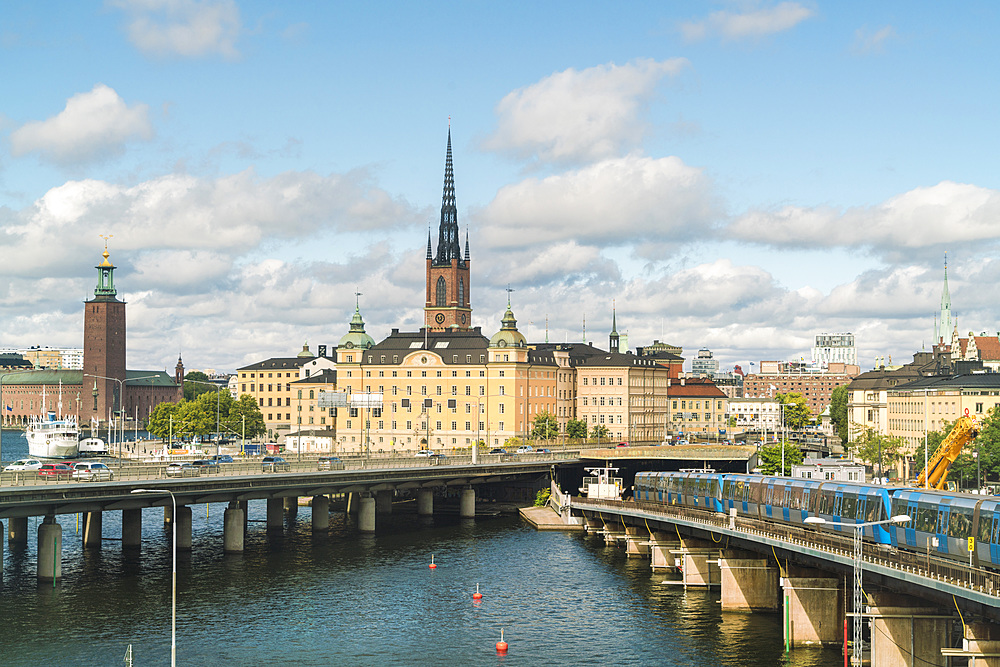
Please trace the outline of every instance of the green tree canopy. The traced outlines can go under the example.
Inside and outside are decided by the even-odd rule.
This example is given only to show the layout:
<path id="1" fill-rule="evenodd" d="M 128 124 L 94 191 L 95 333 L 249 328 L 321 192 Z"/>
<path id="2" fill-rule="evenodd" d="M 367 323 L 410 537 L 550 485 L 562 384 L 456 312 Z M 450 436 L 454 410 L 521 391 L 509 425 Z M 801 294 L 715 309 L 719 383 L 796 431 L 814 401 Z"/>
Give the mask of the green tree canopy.
<path id="1" fill-rule="evenodd" d="M 609 438 L 609 432 L 605 425 L 594 425 L 589 436 L 593 439 L 606 440 Z"/>
<path id="2" fill-rule="evenodd" d="M 804 455 L 801 449 L 788 443 L 785 444 L 784 451 L 784 467 L 782 470 L 782 444 L 777 444 L 764 446 L 760 449 L 758 466 L 764 474 L 772 475 L 777 474 L 784 475 L 790 473 L 791 466 L 801 463 L 804 459 Z"/>
<path id="3" fill-rule="evenodd" d="M 571 419 L 567 421 L 565 428 L 567 437 L 577 439 L 584 439 L 587 435 L 587 424 L 583 420 L 577 419 Z"/>
<path id="4" fill-rule="evenodd" d="M 183 395 L 185 400 L 192 400 L 201 394 L 208 392 L 214 392 L 213 383 L 210 383 L 208 377 L 205 373 L 198 371 L 191 371 L 185 375 Z"/>
<path id="5" fill-rule="evenodd" d="M 546 410 L 536 415 L 531 433 L 532 438 L 549 440 L 558 436 L 558 423 L 555 417 Z"/>
<path id="6" fill-rule="evenodd" d="M 831 421 L 842 444 L 846 444 L 848 440 L 848 431 L 849 421 L 847 408 L 849 396 L 848 385 L 841 385 L 833 389 L 831 397 L 831 402 L 829 408 Z"/>
<path id="7" fill-rule="evenodd" d="M 242 437 L 245 416 L 245 438 L 251 439 L 264 435 L 266 431 L 262 414 L 257 403 L 252 396 L 245 394 L 235 401 L 227 391 L 200 394 L 194 401 L 183 400 L 179 403 L 162 403 L 156 406 L 150 416 L 147 428 L 151 434 L 163 439 L 168 437 L 172 427 L 173 437 L 203 436 L 216 432 L 217 424 L 222 434 L 237 437 Z"/>
<path id="8" fill-rule="evenodd" d="M 811 418 L 811 413 L 802 394 L 798 392 L 790 392 L 786 394 L 776 394 L 776 400 L 785 406 L 782 410 L 784 422 L 785 426 L 796 430 L 802 429 Z"/>
<path id="9" fill-rule="evenodd" d="M 884 473 L 905 455 L 906 447 L 905 440 L 901 437 L 880 434 L 870 427 L 865 427 L 854 441 L 848 442 L 847 447 L 854 457 L 872 466 L 876 474 L 880 471 Z"/>

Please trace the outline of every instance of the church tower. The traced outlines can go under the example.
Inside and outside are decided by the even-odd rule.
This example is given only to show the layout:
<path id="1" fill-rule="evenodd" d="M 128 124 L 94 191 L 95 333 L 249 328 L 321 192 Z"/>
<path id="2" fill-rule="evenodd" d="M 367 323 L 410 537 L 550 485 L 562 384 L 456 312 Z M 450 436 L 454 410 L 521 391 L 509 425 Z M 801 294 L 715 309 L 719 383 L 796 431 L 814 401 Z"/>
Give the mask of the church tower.
<path id="1" fill-rule="evenodd" d="M 470 283 L 470 260 L 468 236 L 466 232 L 464 258 L 461 252 L 455 194 L 450 127 L 449 127 L 442 203 L 439 227 L 439 235 L 436 254 L 432 254 L 430 232 L 428 236 L 426 263 L 425 327 L 432 330 L 460 329 L 467 330 L 471 328 Z"/>
<path id="2" fill-rule="evenodd" d="M 96 402 L 84 401 L 81 405 L 92 409 L 81 412 L 81 421 L 85 422 L 94 417 L 103 422 L 108 419 L 109 410 L 119 411 L 121 403 L 120 389 L 122 385 L 117 381 L 126 379 L 126 331 L 125 302 L 118 300 L 113 275 L 115 267 L 110 261 L 106 243 L 102 261 L 96 268 L 98 272 L 98 282 L 92 299 L 85 302 L 83 382 L 84 393 L 92 387 L 97 389 Z"/>
<path id="3" fill-rule="evenodd" d="M 957 330 L 957 322 L 953 322 L 951 311 L 951 302 L 948 284 L 947 269 L 947 255 L 945 252 L 944 275 L 944 280 L 941 300 L 940 319 L 935 323 L 934 342 L 935 345 L 947 343 L 946 338 L 952 334 L 953 325 Z"/>

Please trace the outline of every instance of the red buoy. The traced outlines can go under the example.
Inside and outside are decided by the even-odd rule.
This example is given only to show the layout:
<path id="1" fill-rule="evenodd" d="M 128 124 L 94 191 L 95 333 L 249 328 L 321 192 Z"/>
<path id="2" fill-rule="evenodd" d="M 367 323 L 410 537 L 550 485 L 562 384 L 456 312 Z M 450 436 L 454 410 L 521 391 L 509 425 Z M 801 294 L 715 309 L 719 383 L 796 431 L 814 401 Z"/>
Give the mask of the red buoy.
<path id="1" fill-rule="evenodd" d="M 482 595 L 479 591 L 479 585 L 477 582 L 476 587 L 476 591 L 473 595 L 473 600 L 481 600 L 483 596 Z"/>
<path id="2" fill-rule="evenodd" d="M 501 637 L 500 641 L 496 643 L 496 649 L 499 654 L 506 653 L 508 649 L 508 644 L 504 641 L 503 634 L 503 629 L 501 629 Z"/>
<path id="3" fill-rule="evenodd" d="M 432 558 L 431 562 L 429 566 L 430 569 L 436 569 L 437 566 L 436 565 L 434 562 L 434 557 L 432 553 Z"/>

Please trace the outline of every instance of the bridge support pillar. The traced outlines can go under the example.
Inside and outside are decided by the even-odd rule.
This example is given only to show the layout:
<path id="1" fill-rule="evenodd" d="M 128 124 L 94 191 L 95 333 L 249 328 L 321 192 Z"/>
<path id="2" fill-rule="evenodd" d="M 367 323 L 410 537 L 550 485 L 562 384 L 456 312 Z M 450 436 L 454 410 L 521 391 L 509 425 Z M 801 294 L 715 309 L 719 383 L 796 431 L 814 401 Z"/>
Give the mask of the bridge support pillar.
<path id="1" fill-rule="evenodd" d="M 376 513 L 381 514 L 392 514 L 392 503 L 394 495 L 394 491 L 390 489 L 388 490 L 380 490 L 376 492 L 375 500 L 376 502 Z"/>
<path id="2" fill-rule="evenodd" d="M 240 553 L 244 551 L 244 540 L 245 536 L 244 531 L 245 523 L 243 511 L 239 506 L 239 502 L 229 502 L 228 508 L 224 511 L 224 553 Z"/>
<path id="3" fill-rule="evenodd" d="M 348 492 L 347 497 L 346 514 L 357 514 L 359 510 L 360 493 L 356 492 Z"/>
<path id="4" fill-rule="evenodd" d="M 785 577 L 782 581 L 782 590 L 784 617 L 783 628 L 783 637 L 794 646 L 806 646 L 817 645 L 842 646 L 844 622 L 842 592 L 839 579 L 826 577 Z"/>
<path id="5" fill-rule="evenodd" d="M 330 502 L 328 497 L 324 495 L 317 495 L 312 498 L 311 509 L 311 523 L 313 532 L 319 532 L 328 531 L 330 522 L 329 511 L 329 506 Z"/>
<path id="6" fill-rule="evenodd" d="M 43 523 L 38 526 L 38 534 L 37 579 L 45 581 L 51 581 L 61 579 L 61 563 L 62 527 L 57 523 L 54 515 L 47 515 L 44 519 Z"/>
<path id="7" fill-rule="evenodd" d="M 82 540 L 84 548 L 100 548 L 102 540 L 102 531 L 103 517 L 102 512 L 99 511 L 83 512 L 82 531 Z"/>
<path id="8" fill-rule="evenodd" d="M 283 501 L 279 498 L 270 498 L 266 500 L 266 528 L 267 532 L 280 532 L 283 527 Z"/>
<path id="9" fill-rule="evenodd" d="M 237 507 L 243 512 L 244 530 L 244 535 L 248 527 L 249 519 L 248 517 L 249 513 L 249 501 L 245 500 L 237 501 Z"/>
<path id="10" fill-rule="evenodd" d="M 127 509 L 122 511 L 122 547 L 127 550 L 130 549 L 135 550 L 141 548 L 142 514 L 142 509 Z"/>
<path id="11" fill-rule="evenodd" d="M 3 550 L 4 549 L 0 548 L 0 575 L 2 575 L 3 569 Z M 2 522 L 0 522 L 0 532 L 2 532 L 3 528 Z"/>
<path id="12" fill-rule="evenodd" d="M 168 504 L 164 506 L 163 515 L 164 524 L 168 524 L 172 523 L 173 519 L 173 508 L 172 504 Z"/>
<path id="13" fill-rule="evenodd" d="M 364 532 L 375 532 L 376 516 L 375 499 L 369 495 L 365 495 L 360 498 L 359 506 L 358 525 L 359 531 Z"/>
<path id="14" fill-rule="evenodd" d="M 423 516 L 429 516 L 433 514 L 433 506 L 434 494 L 432 489 L 420 489 L 417 494 L 417 514 Z"/>
<path id="15" fill-rule="evenodd" d="M 724 552 L 719 562 L 721 578 L 721 602 L 723 611 L 755 612 L 762 611 L 775 612 L 781 610 L 781 601 L 779 595 L 779 583 L 780 573 L 777 567 L 766 559 L 747 558 L 745 553 L 730 550 Z"/>
<path id="16" fill-rule="evenodd" d="M 649 552 L 649 536 L 645 529 L 640 527 L 626 526 L 626 557 L 641 557 L 646 556 Z"/>
<path id="17" fill-rule="evenodd" d="M 941 649 L 948 646 L 952 619 L 950 613 L 944 613 L 939 609 L 928 607 L 924 601 L 906 596 L 884 593 L 876 593 L 870 596 L 873 606 L 869 609 L 872 620 L 871 645 L 872 664 L 881 667 L 907 666 L 913 664 L 930 665 L 945 667 L 949 659 L 941 654 Z"/>
<path id="18" fill-rule="evenodd" d="M 297 516 L 298 508 L 298 497 L 285 497 L 283 500 L 283 506 L 284 510 L 289 516 L 293 518 Z"/>
<path id="19" fill-rule="evenodd" d="M 177 549 L 181 551 L 191 551 L 192 547 L 192 509 L 188 506 L 178 506 L 176 511 L 175 522 L 176 520 Z"/>
<path id="20" fill-rule="evenodd" d="M 969 667 L 1000 667 L 1000 634 L 997 630 L 995 625 L 977 622 L 970 623 L 965 627 L 963 647 L 967 653 L 973 654 L 969 661 Z"/>
<path id="21" fill-rule="evenodd" d="M 15 517 L 9 519 L 8 539 L 10 543 L 15 544 L 27 545 L 28 541 L 28 517 Z"/>
<path id="22" fill-rule="evenodd" d="M 472 487 L 461 489 L 460 498 L 459 516 L 466 518 L 474 518 L 476 514 L 475 501 L 475 491 Z"/>
<path id="23" fill-rule="evenodd" d="M 680 544 L 674 535 L 664 532 L 654 531 L 650 537 L 651 566 L 653 571 L 673 570 L 675 567 L 675 562 L 673 552 L 679 550 Z"/>
<path id="24" fill-rule="evenodd" d="M 683 560 L 682 569 L 682 579 L 684 587 L 707 587 L 720 585 L 721 579 L 717 557 L 720 551 L 717 547 L 713 548 L 709 541 L 688 538 L 682 538 L 680 553 Z"/>

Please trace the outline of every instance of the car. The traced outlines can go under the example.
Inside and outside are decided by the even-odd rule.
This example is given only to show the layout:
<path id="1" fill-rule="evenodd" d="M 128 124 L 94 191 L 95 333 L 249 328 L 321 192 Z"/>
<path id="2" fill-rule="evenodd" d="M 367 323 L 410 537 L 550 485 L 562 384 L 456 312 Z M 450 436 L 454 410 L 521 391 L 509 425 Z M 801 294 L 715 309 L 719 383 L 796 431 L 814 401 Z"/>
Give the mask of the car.
<path id="1" fill-rule="evenodd" d="M 262 472 L 269 472 L 290 471 L 290 463 L 282 457 L 274 456 L 265 456 L 262 460 Z"/>
<path id="2" fill-rule="evenodd" d="M 517 448 L 516 453 L 521 454 L 533 453 L 533 448 L 529 445 L 522 445 Z"/>
<path id="3" fill-rule="evenodd" d="M 201 472 L 204 472 L 209 474 L 216 473 L 220 472 L 219 462 L 209 459 L 200 459 L 192 462 L 192 466 L 199 468 Z"/>
<path id="4" fill-rule="evenodd" d="M 232 455 L 214 455 L 210 459 L 220 464 L 227 463 L 233 463 L 234 461 Z"/>
<path id="5" fill-rule="evenodd" d="M 345 468 L 344 463 L 338 456 L 323 456 L 318 459 L 318 470 L 342 470 Z"/>
<path id="6" fill-rule="evenodd" d="M 490 454 L 499 454 L 503 455 L 508 453 L 505 449 L 501 448 L 494 448 L 489 451 Z"/>
<path id="7" fill-rule="evenodd" d="M 429 450 L 419 450 L 415 455 L 415 457 L 422 458 L 432 457 L 432 452 Z"/>
<path id="8" fill-rule="evenodd" d="M 16 471 L 37 470 L 42 466 L 42 462 L 37 459 L 21 459 L 10 464 L 3 469 L 6 471 Z"/>
<path id="9" fill-rule="evenodd" d="M 87 481 L 114 480 L 114 473 L 108 466 L 103 463 L 97 462 L 78 462 L 73 467 L 74 469 L 72 475 L 73 479 Z"/>
<path id="10" fill-rule="evenodd" d="M 627 442 L 621 442 L 616 445 L 617 448 L 624 448 L 629 446 L 629 443 Z"/>
<path id="11" fill-rule="evenodd" d="M 551 450 L 547 448 L 539 448 L 535 450 L 535 453 L 551 453 Z"/>
<path id="12" fill-rule="evenodd" d="M 37 470 L 37 474 L 42 477 L 61 479 L 70 479 L 73 474 L 73 469 L 68 465 L 61 463 L 44 463 Z"/>
<path id="13" fill-rule="evenodd" d="M 177 461 L 167 464 L 165 472 L 168 477 L 189 477 L 200 476 L 201 469 L 192 465 L 190 462 L 175 462 Z"/>

